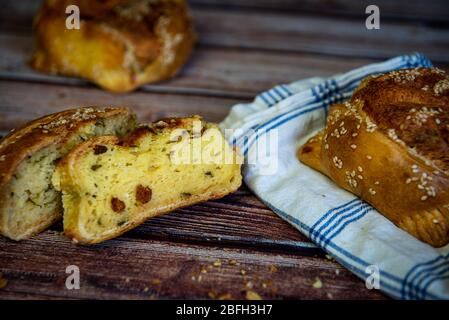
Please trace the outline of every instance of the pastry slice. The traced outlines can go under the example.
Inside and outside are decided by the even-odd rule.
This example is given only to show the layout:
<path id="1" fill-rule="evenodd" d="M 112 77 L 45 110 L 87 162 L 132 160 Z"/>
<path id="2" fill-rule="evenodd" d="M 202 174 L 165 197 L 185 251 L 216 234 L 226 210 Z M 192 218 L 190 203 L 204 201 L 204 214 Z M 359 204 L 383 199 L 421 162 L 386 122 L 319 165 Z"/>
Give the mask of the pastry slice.
<path id="1" fill-rule="evenodd" d="M 56 162 L 79 143 L 93 136 L 111 134 L 122 136 L 135 128 L 135 115 L 126 108 L 113 108 L 103 109 L 88 107 L 89 108 L 73 109 L 46 116 L 31 122 L 19 129 L 12 132 L 0 141 L 0 234 L 15 240 L 22 240 L 42 231 L 54 222 L 62 217 L 62 207 L 60 193 L 53 188 L 51 181 Z"/>
<path id="2" fill-rule="evenodd" d="M 331 106 L 325 128 L 299 149 L 298 156 L 302 162 L 328 176 L 339 186 L 358 196 L 372 205 L 381 213 L 399 227 L 420 240 L 436 247 L 445 246 L 449 241 L 449 78 L 443 70 L 419 68 L 401 70 L 365 79 L 348 102 Z"/>
<path id="3" fill-rule="evenodd" d="M 141 127 L 123 139 L 112 136 L 97 137 L 80 144 L 59 163 L 53 178 L 53 185 L 63 193 L 64 217 L 64 232 L 75 242 L 86 244 L 97 243 L 117 236 L 151 218 L 181 207 L 208 200 L 222 197 L 236 190 L 241 184 L 241 158 L 233 148 L 227 143 L 218 127 L 214 124 L 203 122 L 200 117 L 195 116 L 188 118 L 175 118 L 163 120 L 153 124 Z"/>

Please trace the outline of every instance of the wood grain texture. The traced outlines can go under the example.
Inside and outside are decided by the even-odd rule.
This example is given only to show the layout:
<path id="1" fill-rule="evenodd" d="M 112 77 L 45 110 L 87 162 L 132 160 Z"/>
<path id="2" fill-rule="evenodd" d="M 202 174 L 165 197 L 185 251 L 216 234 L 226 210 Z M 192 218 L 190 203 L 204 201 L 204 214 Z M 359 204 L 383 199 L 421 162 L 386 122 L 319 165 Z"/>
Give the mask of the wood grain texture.
<path id="1" fill-rule="evenodd" d="M 128 106 L 133 108 L 141 121 L 154 121 L 161 118 L 175 116 L 186 116 L 194 114 L 201 114 L 207 121 L 220 121 L 226 116 L 231 106 L 239 102 L 243 102 L 246 100 L 239 99 L 204 97 L 192 95 L 183 95 L 139 92 L 128 94 L 117 94 L 106 92 L 94 87 L 72 87 L 56 85 L 10 81 L 0 81 L 0 130 L 7 130 L 21 125 L 35 118 L 72 107 L 83 106 Z"/>
<path id="2" fill-rule="evenodd" d="M 302 15 L 287 13 L 232 12 L 197 8 L 193 13 L 201 43 L 207 45 L 236 47 L 301 52 L 305 52 L 352 57 L 386 58 L 401 54 L 419 51 L 424 53 L 436 61 L 448 62 L 449 38 L 449 29 L 432 28 L 424 25 L 420 25 L 388 22 L 381 23 L 381 30 L 367 30 L 365 26 L 365 19 L 337 19 L 329 17 Z"/>
<path id="3" fill-rule="evenodd" d="M 389 0 L 376 0 L 375 2 L 368 0 L 300 0 L 279 0 L 275 1 L 271 0 L 190 0 L 189 3 L 194 6 L 198 6 L 219 7 L 225 9 L 239 9 L 243 8 L 258 9 L 264 9 L 278 11 L 284 11 L 326 15 L 366 17 L 365 10 L 368 5 L 375 4 L 380 8 L 382 19 L 393 20 L 415 20 L 433 22 L 441 22 L 445 23 L 449 22 L 449 17 L 446 12 L 449 12 L 449 3 L 445 0 L 432 0 L 431 4 L 428 2 L 420 0 L 397 0 L 393 1 Z"/>
<path id="4" fill-rule="evenodd" d="M 381 59 L 401 54 L 419 51 L 424 53 L 436 61 L 449 63 L 449 57 L 447 53 L 449 49 L 449 29 L 431 26 L 414 21 L 381 21 L 381 30 L 367 30 L 365 26 L 365 17 L 352 17 L 338 18 L 327 16 L 285 12 L 224 10 L 217 8 L 194 6 L 192 12 L 199 38 L 199 45 L 302 52 L 351 57 L 365 57 Z M 27 6 L 21 1 L 7 0 L 4 5 L 9 7 L 0 14 L 0 27 L 4 30 L 15 30 L 29 34 L 32 18 L 38 6 L 35 2 Z"/>
<path id="5" fill-rule="evenodd" d="M 228 96 L 242 98 L 252 98 L 257 93 L 270 88 L 278 83 L 286 83 L 312 76 L 328 76 L 364 65 L 374 61 L 370 59 L 352 59 L 336 58 L 332 61 L 326 57 L 309 54 L 268 52 L 253 50 L 242 50 L 230 48 L 199 47 L 177 77 L 169 81 L 153 85 L 147 85 L 139 90 L 147 92 L 187 93 L 221 96 Z M 0 79 L 43 82 L 79 86 L 87 86 L 88 82 L 80 79 L 57 76 L 51 76 L 35 72 L 27 65 L 33 48 L 33 41 L 31 35 L 27 34 L 0 33 L 0 43 L 4 44 L 0 48 Z"/>
<path id="6" fill-rule="evenodd" d="M 280 251 L 287 251 L 298 254 L 312 255 L 322 251 L 318 248 L 306 237 L 276 215 L 249 191 L 244 184 L 238 191 L 219 200 L 210 201 L 177 210 L 167 215 L 148 220 L 140 226 L 128 232 L 126 236 L 138 239 L 155 238 L 183 242 L 206 242 L 214 245 L 237 246 Z M 62 230 L 57 225 L 53 230 Z"/>
<path id="7" fill-rule="evenodd" d="M 341 57 L 335 57 L 331 59 L 327 56 L 299 53 L 264 51 L 249 49 L 220 48 L 203 46 L 198 48 L 179 75 L 173 79 L 158 84 L 142 86 L 139 91 L 166 93 L 189 94 L 246 99 L 252 99 L 258 93 L 268 89 L 280 83 L 287 83 L 306 78 L 316 76 L 326 77 L 378 61 L 373 59 L 357 58 L 349 59 Z M 4 44 L 0 48 L 0 79 L 7 80 L 14 80 L 85 87 L 90 86 L 87 81 L 77 78 L 71 78 L 60 76 L 52 76 L 36 72 L 29 67 L 27 62 L 33 49 L 33 41 L 31 35 L 8 33 L 0 34 L 0 43 Z M 448 65 L 437 64 L 444 69 L 448 69 Z"/>
<path id="8" fill-rule="evenodd" d="M 262 298 L 269 299 L 382 299 L 383 295 L 376 291 L 367 290 L 362 281 L 355 280 L 355 276 L 334 262 L 320 257 L 308 257 L 285 253 L 281 255 L 268 252 L 259 252 L 242 248 L 213 247 L 152 240 L 145 240 L 122 237 L 102 244 L 88 247 L 76 246 L 56 232 L 48 231 L 32 239 L 19 243 L 0 238 L 0 271 L 9 282 L 0 292 L 1 296 L 5 298 L 53 297 L 85 299 L 149 299 L 182 298 L 197 299 L 220 298 L 245 299 L 247 289 L 257 292 Z M 66 290 L 65 283 L 67 275 L 65 271 L 68 265 L 75 265 L 79 267 L 81 281 L 79 290 Z M 316 288 L 312 285 L 319 279 L 323 288 Z"/>
<path id="9" fill-rule="evenodd" d="M 27 67 L 26 63 L 33 49 L 31 20 L 40 2 L 33 0 L 4 0 L 0 17 L 0 131 L 6 131 L 42 115 L 81 105 L 132 106 L 142 121 L 153 121 L 161 117 L 200 114 L 210 121 L 222 121 L 233 104 L 250 101 L 256 93 L 278 84 L 312 76 L 327 76 L 399 54 L 421 51 L 447 70 L 449 43 L 447 1 L 437 0 L 431 4 L 419 0 L 397 1 L 379 0 L 376 4 L 381 8 L 381 30 L 366 31 L 364 10 L 368 1 L 284 0 L 190 0 L 200 40 L 196 52 L 177 78 L 155 85 L 145 86 L 137 92 L 121 95 L 104 92 L 80 79 L 49 76 L 36 73 Z M 290 299 L 385 299 L 381 292 L 366 290 L 364 283 L 338 264 L 325 258 L 325 254 L 295 229 L 277 216 L 243 186 L 239 191 L 220 200 L 211 201 L 178 210 L 170 214 L 150 220 L 116 239 L 90 247 L 75 246 L 60 234 L 62 224 L 56 224 L 47 231 L 20 244 L 0 237 L 0 274 L 9 281 L 0 291 L 0 299 L 69 299 L 90 298 L 94 299 L 245 298 L 247 290 L 253 290 L 263 298 Z M 81 269 L 81 289 L 74 291 L 65 290 L 65 268 L 73 263 Z M 322 282 L 322 289 L 313 288 L 318 279 Z"/>

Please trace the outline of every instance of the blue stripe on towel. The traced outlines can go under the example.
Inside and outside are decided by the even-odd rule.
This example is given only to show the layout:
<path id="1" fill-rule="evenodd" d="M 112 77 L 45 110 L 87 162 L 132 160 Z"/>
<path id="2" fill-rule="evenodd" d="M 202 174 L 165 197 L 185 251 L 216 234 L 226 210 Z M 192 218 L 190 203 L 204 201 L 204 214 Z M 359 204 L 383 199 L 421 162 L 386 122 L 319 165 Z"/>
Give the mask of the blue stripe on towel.
<path id="1" fill-rule="evenodd" d="M 415 299 L 424 298 L 428 295 L 427 288 L 432 284 L 430 283 L 445 275 L 442 274 L 433 275 L 433 272 L 441 266 L 445 265 L 449 266 L 449 254 L 445 256 L 441 255 L 435 258 L 423 263 L 418 264 L 411 268 L 404 278 L 402 285 L 401 294 L 401 299 Z M 430 279 L 430 281 L 427 285 L 423 286 L 420 285 L 422 281 L 426 279 Z"/>
<path id="2" fill-rule="evenodd" d="M 431 62 L 421 54 L 416 54 L 409 56 L 404 56 L 392 59 L 386 62 L 354 70 L 346 74 L 335 77 L 313 87 L 306 92 L 302 91 L 297 93 L 287 85 L 279 85 L 257 96 L 268 108 L 293 95 L 302 95 L 297 104 L 275 117 L 252 126 L 255 132 L 245 137 L 247 132 L 242 134 L 242 138 L 235 143 L 241 147 L 243 152 L 246 156 L 258 139 L 273 129 L 278 128 L 290 121 L 313 111 L 322 109 L 326 112 L 329 106 L 335 103 L 340 102 L 349 97 L 364 77 L 374 73 L 381 73 L 397 69 L 423 66 L 428 67 L 432 66 Z M 332 254 L 343 265 L 364 279 L 368 276 L 363 269 L 372 264 L 354 255 L 336 244 L 334 240 L 350 224 L 361 219 L 370 212 L 373 208 L 358 199 L 354 199 L 348 202 L 329 210 L 317 221 L 310 227 L 293 217 L 283 212 L 269 203 L 264 202 L 280 216 L 296 225 L 300 230 L 309 235 L 312 240 Z M 427 289 L 437 280 L 449 278 L 449 263 L 443 255 L 430 261 L 413 266 L 405 277 L 398 277 L 381 268 L 381 289 L 395 297 L 411 299 L 422 298 L 441 299 L 440 296 L 430 293 Z"/>
<path id="3" fill-rule="evenodd" d="M 376 73 L 380 73 L 407 67 L 417 67 L 421 63 L 431 66 L 431 62 L 422 55 L 418 54 L 419 58 L 412 56 L 406 56 L 392 59 L 386 62 L 356 69 L 348 73 L 348 75 L 338 76 L 334 79 L 329 79 L 310 89 L 310 94 L 314 97 L 315 102 L 322 104 L 322 108 L 326 108 L 331 104 L 338 102 L 342 102 L 344 97 L 349 97 L 362 79 L 371 74 Z M 332 102 L 332 100 L 325 101 L 321 100 L 329 94 L 329 90 L 334 94 L 338 92 L 342 94 L 341 100 Z M 245 144 L 241 146 L 243 154 L 247 155 L 249 149 L 254 143 L 252 139 L 249 139 L 250 145 Z M 264 123 L 259 125 L 259 128 L 263 128 L 269 123 L 274 121 L 285 114 L 283 113 L 278 116 Z M 309 104 L 305 104 L 298 104 L 298 108 L 306 107 Z M 258 129 L 255 139 L 257 141 Z M 329 87 L 332 89 L 327 89 L 328 94 L 325 89 Z M 264 93 L 268 93 L 271 91 L 269 90 Z M 271 102 L 268 106 L 272 106 Z M 323 94 L 324 91 L 327 94 Z"/>
<path id="4" fill-rule="evenodd" d="M 365 280 L 368 275 L 365 271 L 366 267 L 375 264 L 372 262 L 368 262 L 352 254 L 331 240 L 330 240 L 326 250 L 333 255 L 336 260 L 348 269 L 355 273 Z M 402 293 L 401 285 L 403 285 L 404 279 L 398 277 L 380 268 L 380 285 L 382 290 L 394 297 L 401 297 Z M 292 216 L 287 214 L 270 203 L 267 202 L 263 199 L 261 199 L 267 206 L 284 219 L 294 224 L 305 234 L 310 234 L 311 231 L 311 227 Z M 442 297 L 428 293 L 427 296 L 432 299 L 443 299 Z M 412 283 L 406 283 L 416 289 L 416 286 Z M 352 263 L 348 262 L 348 259 L 352 261 Z M 354 264 L 360 265 L 358 267 L 354 265 Z M 385 279 L 389 279 L 387 283 Z"/>

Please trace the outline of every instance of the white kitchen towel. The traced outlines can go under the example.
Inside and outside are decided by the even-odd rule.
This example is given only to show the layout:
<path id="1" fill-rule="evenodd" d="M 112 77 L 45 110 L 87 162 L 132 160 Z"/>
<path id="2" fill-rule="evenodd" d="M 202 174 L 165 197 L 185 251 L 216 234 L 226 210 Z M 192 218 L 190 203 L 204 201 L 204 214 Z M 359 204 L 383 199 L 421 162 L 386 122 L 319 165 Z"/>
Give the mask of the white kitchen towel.
<path id="1" fill-rule="evenodd" d="M 286 220 L 326 251 L 344 266 L 371 285 L 379 284 L 381 290 L 394 298 L 407 299 L 449 299 L 449 246 L 437 249 L 419 241 L 397 227 L 368 204 L 340 188 L 325 176 L 299 162 L 296 157 L 297 148 L 324 126 L 328 108 L 331 104 L 343 101 L 349 97 L 362 79 L 368 75 L 387 72 L 395 69 L 433 66 L 423 54 L 416 54 L 400 56 L 381 63 L 373 64 L 325 79 L 313 78 L 277 86 L 258 95 L 252 103 L 235 105 L 228 116 L 221 124 L 231 142 L 239 147 L 245 156 L 244 179 L 249 188 L 268 206 L 281 217 Z"/>

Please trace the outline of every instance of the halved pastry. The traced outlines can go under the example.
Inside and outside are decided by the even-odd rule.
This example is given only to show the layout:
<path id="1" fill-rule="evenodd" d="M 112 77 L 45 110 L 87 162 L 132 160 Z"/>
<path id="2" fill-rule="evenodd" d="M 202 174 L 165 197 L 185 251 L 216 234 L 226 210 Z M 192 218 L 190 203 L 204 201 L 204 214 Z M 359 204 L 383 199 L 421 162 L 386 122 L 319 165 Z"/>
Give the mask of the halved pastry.
<path id="1" fill-rule="evenodd" d="M 86 78 L 104 88 L 116 92 L 130 91 L 143 84 L 164 80 L 174 76 L 190 56 L 195 40 L 195 35 L 192 27 L 187 5 L 183 0 L 46 0 L 34 20 L 37 49 L 33 56 L 31 64 L 37 70 L 48 73 Z M 74 6 L 78 7 L 80 15 L 79 29 L 69 29 L 66 23 L 71 27 L 72 19 L 66 11 L 70 12 Z"/>
<path id="2" fill-rule="evenodd" d="M 135 115 L 126 108 L 111 108 L 103 109 L 88 107 L 87 108 L 73 109 L 46 116 L 31 122 L 19 129 L 12 132 L 0 141 L 0 234 L 15 240 L 25 239 L 42 231 L 54 222 L 62 217 L 62 207 L 60 193 L 53 188 L 51 181 L 56 162 L 80 142 L 96 135 L 124 135 L 136 127 Z"/>
<path id="3" fill-rule="evenodd" d="M 353 193 L 369 203 L 395 224 L 415 237 L 433 246 L 438 247 L 449 243 L 449 78 L 442 70 L 436 69 L 417 68 L 400 70 L 365 79 L 354 93 L 351 99 L 343 104 L 338 104 L 331 107 L 325 128 L 298 150 L 298 157 L 304 163 L 328 176 L 339 186 Z"/>
<path id="4" fill-rule="evenodd" d="M 187 118 L 175 118 L 163 120 L 147 126 L 142 126 L 128 136 L 121 140 L 114 136 L 96 137 L 79 145 L 59 163 L 53 178 L 54 186 L 63 193 L 64 215 L 64 233 L 77 242 L 85 244 L 96 243 L 115 237 L 136 226 L 149 218 L 198 202 L 222 197 L 236 190 L 241 184 L 241 159 L 237 152 L 229 145 L 217 125 L 203 122 L 198 116 Z"/>

